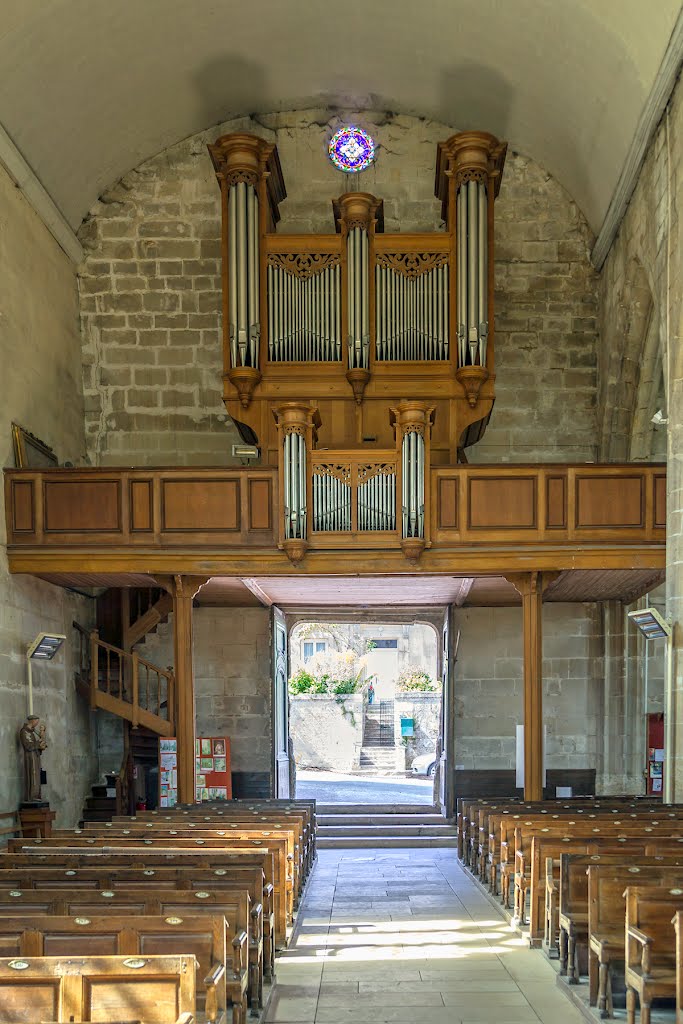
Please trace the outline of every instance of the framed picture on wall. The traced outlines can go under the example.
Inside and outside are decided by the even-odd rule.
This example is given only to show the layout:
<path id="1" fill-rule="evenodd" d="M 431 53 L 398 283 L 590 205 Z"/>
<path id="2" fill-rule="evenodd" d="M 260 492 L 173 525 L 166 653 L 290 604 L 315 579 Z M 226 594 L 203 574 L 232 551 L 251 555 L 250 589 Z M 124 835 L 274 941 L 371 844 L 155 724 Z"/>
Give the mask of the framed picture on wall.
<path id="1" fill-rule="evenodd" d="M 55 468 L 59 465 L 56 454 L 47 444 L 16 423 L 12 423 L 12 436 L 15 460 L 15 467 L 20 468 Z"/>

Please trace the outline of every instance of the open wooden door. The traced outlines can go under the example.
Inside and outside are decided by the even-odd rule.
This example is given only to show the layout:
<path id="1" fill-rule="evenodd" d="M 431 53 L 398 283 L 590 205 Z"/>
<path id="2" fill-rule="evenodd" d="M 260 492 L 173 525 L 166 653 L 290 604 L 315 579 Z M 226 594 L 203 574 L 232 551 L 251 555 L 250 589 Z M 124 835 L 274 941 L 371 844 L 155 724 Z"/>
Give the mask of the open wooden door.
<path id="1" fill-rule="evenodd" d="M 435 796 L 443 814 L 449 818 L 453 816 L 455 807 L 454 786 L 454 741 L 455 729 L 454 716 L 455 710 L 454 689 L 455 667 L 460 633 L 455 630 L 453 620 L 453 606 L 449 606 L 445 611 L 442 633 L 442 698 L 440 732 L 441 754 L 438 775 L 439 792 Z"/>
<path id="2" fill-rule="evenodd" d="M 273 751 L 274 755 L 273 778 L 273 795 L 278 798 L 288 799 L 290 795 L 289 721 L 288 678 L 288 643 L 285 616 L 279 608 L 273 606 L 271 610 L 271 647 L 272 653 Z"/>

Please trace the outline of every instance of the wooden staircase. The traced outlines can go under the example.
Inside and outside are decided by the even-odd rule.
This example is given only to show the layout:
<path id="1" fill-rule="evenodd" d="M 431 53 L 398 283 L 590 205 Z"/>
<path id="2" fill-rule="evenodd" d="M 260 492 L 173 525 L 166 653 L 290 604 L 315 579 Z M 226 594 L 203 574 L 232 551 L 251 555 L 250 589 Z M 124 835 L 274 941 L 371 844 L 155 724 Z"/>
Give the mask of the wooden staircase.
<path id="1" fill-rule="evenodd" d="M 88 631 L 74 621 L 78 644 L 78 656 L 75 680 L 77 689 L 89 702 L 91 708 L 104 710 L 129 722 L 134 729 L 141 726 L 160 736 L 174 736 L 174 696 L 175 680 L 173 672 L 154 665 L 134 652 L 128 652 L 100 639 L 98 629 Z"/>

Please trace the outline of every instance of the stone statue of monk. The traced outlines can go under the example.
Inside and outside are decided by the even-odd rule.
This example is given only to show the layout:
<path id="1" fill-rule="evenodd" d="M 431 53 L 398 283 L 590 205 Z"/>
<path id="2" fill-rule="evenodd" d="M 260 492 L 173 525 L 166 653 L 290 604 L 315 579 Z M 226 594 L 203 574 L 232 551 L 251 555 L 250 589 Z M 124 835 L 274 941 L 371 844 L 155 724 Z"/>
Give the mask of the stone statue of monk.
<path id="1" fill-rule="evenodd" d="M 29 715 L 20 731 L 19 738 L 24 751 L 24 803 L 41 803 L 41 753 L 47 746 L 45 738 L 45 724 L 39 724 L 40 720 L 38 716 Z"/>

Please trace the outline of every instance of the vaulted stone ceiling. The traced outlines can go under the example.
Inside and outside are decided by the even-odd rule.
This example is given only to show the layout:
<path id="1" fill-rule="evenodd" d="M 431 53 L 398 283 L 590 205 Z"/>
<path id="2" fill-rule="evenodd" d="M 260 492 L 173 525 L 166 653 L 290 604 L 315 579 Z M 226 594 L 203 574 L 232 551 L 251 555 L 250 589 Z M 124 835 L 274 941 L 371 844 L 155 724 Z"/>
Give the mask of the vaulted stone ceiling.
<path id="1" fill-rule="evenodd" d="M 598 231 L 680 9 L 680 0 L 424 0 L 346 0 L 339 4 L 301 0 L 126 0 L 0 0 L 0 122 L 71 224 L 76 227 L 101 191 L 132 167 L 176 141 L 237 114 L 329 105 L 355 111 L 384 109 L 439 119 L 456 127 L 489 129 L 538 161 L 563 183 Z"/>

